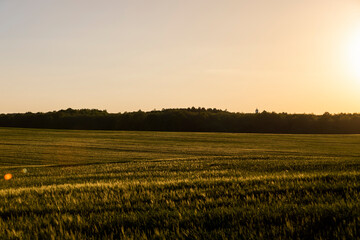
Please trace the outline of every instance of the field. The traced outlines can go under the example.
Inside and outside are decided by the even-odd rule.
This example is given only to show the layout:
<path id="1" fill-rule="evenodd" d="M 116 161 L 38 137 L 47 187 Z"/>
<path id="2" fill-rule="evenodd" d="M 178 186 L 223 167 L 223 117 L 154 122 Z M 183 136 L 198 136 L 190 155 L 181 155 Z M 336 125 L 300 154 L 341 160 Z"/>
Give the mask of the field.
<path id="1" fill-rule="evenodd" d="M 14 177 L 6 182 L 3 177 L 0 181 L 0 239 L 196 239 L 355 239 L 360 237 L 360 135 L 286 135 L 264 134 L 197 133 L 90 131 L 48 130 L 0 128 L 0 176 L 11 173 Z"/>

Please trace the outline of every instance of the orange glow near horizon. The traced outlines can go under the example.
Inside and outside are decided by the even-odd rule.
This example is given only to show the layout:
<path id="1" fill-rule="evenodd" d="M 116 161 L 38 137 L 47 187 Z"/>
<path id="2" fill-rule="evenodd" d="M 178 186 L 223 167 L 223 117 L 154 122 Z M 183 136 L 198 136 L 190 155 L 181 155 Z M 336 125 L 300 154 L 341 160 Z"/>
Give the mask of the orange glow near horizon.
<path id="1" fill-rule="evenodd" d="M 252 112 L 257 108 L 268 111 L 295 113 L 318 113 L 360 112 L 360 4 L 358 0 L 331 1 L 327 0 L 298 1 L 268 0 L 221 1 L 209 0 L 199 0 L 190 2 L 177 0 L 172 1 L 162 0 L 136 2 L 128 0 L 120 1 L 110 0 L 106 2 L 81 0 L 75 1 L 68 0 L 52 2 L 44 0 L 36 0 L 19 3 L 9 0 L 0 1 L 0 113 L 33 112 L 43 112 L 71 108 L 90 108 L 105 109 L 109 112 L 119 112 L 168 108 L 199 107 L 225 109 L 235 112 Z"/>

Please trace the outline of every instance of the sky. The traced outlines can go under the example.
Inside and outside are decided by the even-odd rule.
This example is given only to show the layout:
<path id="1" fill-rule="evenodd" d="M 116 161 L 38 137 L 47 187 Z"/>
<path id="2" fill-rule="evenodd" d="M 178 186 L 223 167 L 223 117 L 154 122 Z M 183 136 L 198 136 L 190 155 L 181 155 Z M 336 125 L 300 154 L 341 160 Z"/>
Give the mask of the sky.
<path id="1" fill-rule="evenodd" d="M 192 107 L 218 108 L 234 112 L 254 112 L 256 108 L 260 110 L 294 113 L 321 113 L 360 112 L 360 1 L 355 0 L 152 0 L 11 0 L 0 0 L 0 113 L 43 112 L 71 108 L 93 108 L 116 112 Z"/>

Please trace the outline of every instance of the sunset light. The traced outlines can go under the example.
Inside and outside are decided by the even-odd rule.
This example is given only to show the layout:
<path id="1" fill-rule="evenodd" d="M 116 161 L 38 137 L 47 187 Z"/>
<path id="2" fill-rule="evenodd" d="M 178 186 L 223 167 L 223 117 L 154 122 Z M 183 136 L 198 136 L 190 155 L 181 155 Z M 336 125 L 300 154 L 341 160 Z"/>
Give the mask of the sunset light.
<path id="1" fill-rule="evenodd" d="M 353 112 L 360 111 L 360 95 L 353 92 L 354 79 L 360 78 L 360 28 L 355 26 L 360 22 L 360 0 L 329 1 L 325 0 L 303 1 L 260 0 L 248 1 L 211 1 L 207 0 L 187 1 L 114 1 L 53 1 L 38 0 L 21 2 L 7 0 L 0 2 L 0 80 L 2 84 L 0 91 L 0 113 L 21 112 L 43 112 L 70 108 L 79 109 L 84 108 L 105 109 L 110 113 L 168 108 L 198 107 L 226 109 L 237 112 L 253 112 L 256 107 L 270 111 L 296 113 Z"/>
<path id="2" fill-rule="evenodd" d="M 360 84 L 360 25 L 359 23 L 359 27 L 357 27 L 349 37 L 347 40 L 346 45 L 346 60 L 347 70 L 351 76 L 356 78 L 359 82 Z"/>
<path id="3" fill-rule="evenodd" d="M 360 239 L 360 0 L 197 0 L 193 1 L 175 0 L 0 0 L 0 170 L 4 179 L 0 182 L 0 239 L 207 239 Z"/>

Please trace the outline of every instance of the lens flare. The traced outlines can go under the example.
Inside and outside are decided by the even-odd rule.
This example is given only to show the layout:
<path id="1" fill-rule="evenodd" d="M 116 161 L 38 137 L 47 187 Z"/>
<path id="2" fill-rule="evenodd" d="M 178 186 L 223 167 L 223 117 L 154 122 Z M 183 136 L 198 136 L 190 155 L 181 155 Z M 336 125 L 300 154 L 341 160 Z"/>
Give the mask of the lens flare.
<path id="1" fill-rule="evenodd" d="M 13 175 L 12 177 L 12 174 L 8 173 L 9 174 L 5 174 L 4 177 L 5 180 L 9 180 L 12 179 Z"/>

